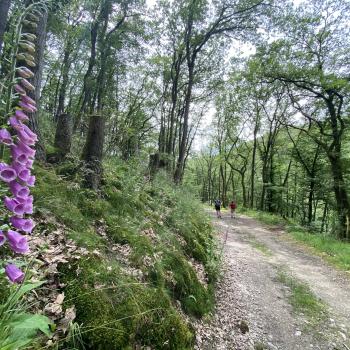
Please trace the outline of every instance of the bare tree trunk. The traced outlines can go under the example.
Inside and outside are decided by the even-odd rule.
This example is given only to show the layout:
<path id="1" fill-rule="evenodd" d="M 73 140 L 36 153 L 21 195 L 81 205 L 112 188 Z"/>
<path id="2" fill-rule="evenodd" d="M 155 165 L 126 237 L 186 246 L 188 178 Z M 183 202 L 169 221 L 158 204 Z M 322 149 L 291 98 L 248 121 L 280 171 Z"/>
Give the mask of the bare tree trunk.
<path id="1" fill-rule="evenodd" d="M 72 140 L 72 119 L 70 115 L 66 114 L 62 114 L 58 117 L 54 143 L 55 151 L 53 156 L 49 157 L 48 162 L 59 162 L 63 160 L 70 151 Z"/>
<path id="2" fill-rule="evenodd" d="M 11 0 L 0 0 L 0 44 L 0 54 L 2 50 L 2 47 L 4 34 L 6 30 L 7 20 Z"/>
<path id="3" fill-rule="evenodd" d="M 105 127 L 105 120 L 103 116 L 97 115 L 90 116 L 88 133 L 83 153 L 82 158 L 85 162 L 85 185 L 89 188 L 96 190 L 98 190 L 100 186 L 101 182 L 103 169 L 102 165 L 103 151 Z"/>

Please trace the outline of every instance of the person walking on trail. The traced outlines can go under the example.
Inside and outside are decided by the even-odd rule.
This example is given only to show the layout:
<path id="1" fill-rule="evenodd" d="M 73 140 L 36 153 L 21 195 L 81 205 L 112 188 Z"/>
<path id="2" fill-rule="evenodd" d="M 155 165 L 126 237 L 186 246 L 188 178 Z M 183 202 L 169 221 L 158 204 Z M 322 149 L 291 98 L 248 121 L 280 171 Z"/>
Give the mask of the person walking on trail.
<path id="1" fill-rule="evenodd" d="M 218 218 L 221 218 L 221 201 L 218 199 L 217 198 L 214 202 L 216 213 Z"/>
<path id="2" fill-rule="evenodd" d="M 235 212 L 237 206 L 235 202 L 236 201 L 231 201 L 229 205 L 231 212 L 231 218 L 235 218 L 236 217 Z"/>

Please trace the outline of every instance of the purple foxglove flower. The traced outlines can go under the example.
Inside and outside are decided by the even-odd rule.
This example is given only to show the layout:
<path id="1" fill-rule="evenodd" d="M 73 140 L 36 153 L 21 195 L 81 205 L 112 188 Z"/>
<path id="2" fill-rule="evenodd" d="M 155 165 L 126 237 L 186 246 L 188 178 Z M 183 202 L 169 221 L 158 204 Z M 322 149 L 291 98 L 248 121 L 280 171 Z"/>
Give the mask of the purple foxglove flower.
<path id="1" fill-rule="evenodd" d="M 0 231 L 0 246 L 2 246 L 6 241 L 6 237 L 3 232 L 4 231 Z"/>
<path id="2" fill-rule="evenodd" d="M 33 165 L 34 161 L 34 160 L 29 158 L 25 165 L 27 169 L 28 168 L 31 169 Z"/>
<path id="3" fill-rule="evenodd" d="M 17 130 L 19 127 L 20 129 L 23 124 L 19 121 L 18 120 L 15 116 L 13 116 L 9 118 L 8 122 L 11 126 L 13 128 Z"/>
<path id="4" fill-rule="evenodd" d="M 31 177 L 30 170 L 22 166 L 18 163 L 17 163 L 12 164 L 12 165 L 17 174 L 17 176 L 21 181 L 25 182 L 29 179 L 30 175 Z"/>
<path id="5" fill-rule="evenodd" d="M 5 272 L 10 281 L 14 283 L 21 283 L 24 279 L 24 274 L 16 265 L 12 264 L 8 264 L 5 268 Z"/>
<path id="6" fill-rule="evenodd" d="M 33 187 L 35 184 L 36 179 L 34 175 L 30 176 L 26 183 L 27 186 Z"/>
<path id="7" fill-rule="evenodd" d="M 9 184 L 12 194 L 16 197 L 22 198 L 26 198 L 29 196 L 30 192 L 29 188 L 22 186 L 18 183 L 18 182 L 14 181 Z"/>
<path id="8" fill-rule="evenodd" d="M 22 101 L 33 106 L 36 106 L 36 102 L 31 98 L 27 95 L 25 95 L 21 97 Z"/>
<path id="9" fill-rule="evenodd" d="M 18 163 L 26 167 L 29 160 L 28 156 L 19 146 L 15 145 L 11 146 L 11 153 L 13 161 Z"/>
<path id="10" fill-rule="evenodd" d="M 36 140 L 31 137 L 25 132 L 24 128 L 19 128 L 19 127 L 16 129 L 18 138 L 25 144 L 31 146 L 35 145 Z"/>
<path id="11" fill-rule="evenodd" d="M 15 169 L 9 166 L 5 163 L 0 163 L 0 179 L 5 182 L 10 182 L 15 180 L 17 176 Z"/>
<path id="12" fill-rule="evenodd" d="M 10 247 L 14 252 L 19 253 L 27 253 L 29 250 L 28 242 L 26 237 L 22 235 L 15 231 L 9 230 L 8 230 L 6 234 Z"/>
<path id="13" fill-rule="evenodd" d="M 20 81 L 20 82 L 23 87 L 30 91 L 34 91 L 35 89 L 35 88 L 29 81 L 24 78 Z"/>
<path id="14" fill-rule="evenodd" d="M 23 129 L 28 135 L 29 136 L 35 140 L 36 141 L 38 141 L 37 133 L 36 135 L 27 125 L 23 124 L 22 125 Z"/>
<path id="15" fill-rule="evenodd" d="M 13 198 L 5 197 L 3 201 L 6 208 L 18 216 L 21 216 L 26 213 L 26 203 L 21 203 L 17 201 L 17 200 Z"/>
<path id="16" fill-rule="evenodd" d="M 13 143 L 12 137 L 10 133 L 7 129 L 0 129 L 0 142 L 6 145 L 12 145 Z"/>
<path id="17" fill-rule="evenodd" d="M 36 151 L 28 146 L 24 143 L 20 141 L 19 143 L 18 141 L 18 146 L 21 150 L 22 151 L 29 157 L 30 157 L 34 158 L 35 156 Z"/>
<path id="18" fill-rule="evenodd" d="M 22 95 L 26 95 L 26 91 L 18 84 L 15 84 L 14 87 L 15 91 L 19 94 Z"/>
<path id="19" fill-rule="evenodd" d="M 23 101 L 19 101 L 19 103 L 18 103 L 21 108 L 25 111 L 30 113 L 34 113 L 36 111 L 36 107 L 35 107 L 30 104 L 28 104 Z"/>
<path id="20" fill-rule="evenodd" d="M 25 197 L 16 197 L 15 200 L 20 203 L 31 204 L 33 203 L 33 196 L 27 196 Z"/>
<path id="21" fill-rule="evenodd" d="M 15 117 L 16 117 L 18 121 L 25 121 L 29 120 L 29 117 L 21 110 L 16 110 L 15 113 Z"/>
<path id="22" fill-rule="evenodd" d="M 17 229 L 23 231 L 27 233 L 31 233 L 35 225 L 33 221 L 34 220 L 21 218 L 19 217 L 14 216 L 10 218 L 10 223 Z"/>
<path id="23" fill-rule="evenodd" d="M 21 67 L 17 69 L 17 73 L 23 78 L 32 78 L 34 75 L 34 73 L 26 67 Z"/>

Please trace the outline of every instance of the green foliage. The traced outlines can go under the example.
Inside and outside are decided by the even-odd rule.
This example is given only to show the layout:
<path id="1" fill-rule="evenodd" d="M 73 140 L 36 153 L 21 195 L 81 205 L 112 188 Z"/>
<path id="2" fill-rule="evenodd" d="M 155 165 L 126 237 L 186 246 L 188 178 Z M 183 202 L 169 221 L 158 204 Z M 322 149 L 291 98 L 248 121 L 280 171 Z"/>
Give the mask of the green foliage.
<path id="1" fill-rule="evenodd" d="M 290 302 L 296 312 L 300 312 L 304 314 L 312 319 L 318 320 L 325 316 L 326 311 L 326 307 L 311 291 L 308 286 L 304 284 L 282 271 L 280 271 L 277 277 L 278 281 L 289 287 L 291 292 L 289 299 Z"/>
<path id="2" fill-rule="evenodd" d="M 0 348 L 3 350 L 10 350 L 25 349 L 29 344 L 33 345 L 34 342 L 38 341 L 39 333 L 49 336 L 51 332 L 50 329 L 51 321 L 45 316 L 37 314 L 31 314 L 27 312 L 28 307 L 23 300 L 23 296 L 41 286 L 44 282 L 32 283 L 26 283 L 26 282 L 18 287 L 13 286 L 9 291 L 7 300 L 0 304 Z"/>
<path id="3" fill-rule="evenodd" d="M 350 271 L 350 243 L 345 241 L 341 241 L 330 235 L 324 234 L 317 234 L 302 227 L 291 220 L 285 220 L 279 216 L 264 212 L 249 210 L 243 210 L 242 213 L 255 218 L 264 223 L 270 225 L 277 225 L 281 226 L 296 240 L 313 249 L 315 253 L 319 254 L 328 261 L 340 269 L 347 271 Z"/>
<path id="4" fill-rule="evenodd" d="M 99 256 L 92 254 L 70 266 L 60 266 L 62 281 L 67 285 L 65 304 L 68 307 L 74 304 L 77 310 L 77 324 L 82 325 L 79 330 L 79 336 L 87 349 L 129 349 L 134 345 L 151 346 L 156 349 L 191 349 L 194 337 L 193 331 L 174 306 L 179 302 L 185 314 L 201 317 L 213 308 L 213 286 L 217 273 L 218 260 L 211 227 L 199 203 L 188 190 L 175 187 L 162 173 L 152 182 L 147 182 L 142 175 L 144 171 L 137 161 L 126 163 L 118 161 L 108 161 L 105 165 L 103 184 L 100 194 L 82 188 L 70 178 L 64 177 L 62 167 L 48 168 L 37 167 L 38 183 L 36 190 L 37 206 L 39 214 L 50 215 L 66 225 L 69 235 L 80 245 L 92 251 L 99 249 Z M 200 282 L 190 260 L 203 265 L 208 279 L 208 286 Z M 119 253 L 111 250 L 113 243 L 130 250 L 126 260 L 120 258 Z M 97 234 L 96 229 L 102 226 L 108 241 Z"/>

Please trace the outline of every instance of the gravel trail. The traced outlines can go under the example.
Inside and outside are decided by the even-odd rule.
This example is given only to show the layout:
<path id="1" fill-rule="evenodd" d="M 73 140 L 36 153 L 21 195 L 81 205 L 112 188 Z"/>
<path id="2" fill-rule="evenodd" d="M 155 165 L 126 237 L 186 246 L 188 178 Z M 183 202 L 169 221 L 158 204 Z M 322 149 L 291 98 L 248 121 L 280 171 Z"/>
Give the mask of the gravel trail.
<path id="1" fill-rule="evenodd" d="M 223 245 L 223 267 L 222 276 L 217 286 L 215 311 L 210 319 L 196 323 L 196 350 L 260 350 L 264 349 L 277 350 L 317 349 L 324 350 L 350 350 L 350 282 L 346 275 L 334 269 L 317 256 L 313 256 L 307 249 L 293 242 L 283 230 L 276 228 L 269 228 L 251 218 L 241 215 L 235 219 L 230 218 L 226 212 L 221 219 L 214 219 L 214 223 Z M 318 321 L 293 310 L 288 298 L 292 291 L 277 278 L 281 271 L 308 286 L 314 295 L 326 305 L 326 311 Z"/>

